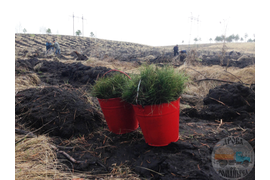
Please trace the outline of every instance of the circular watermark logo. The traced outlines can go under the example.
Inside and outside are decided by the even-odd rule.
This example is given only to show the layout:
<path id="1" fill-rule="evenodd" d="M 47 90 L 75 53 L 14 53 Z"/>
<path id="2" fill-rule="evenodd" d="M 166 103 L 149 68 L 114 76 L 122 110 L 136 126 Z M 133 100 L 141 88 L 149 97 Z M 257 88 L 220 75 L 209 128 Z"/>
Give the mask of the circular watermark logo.
<path id="1" fill-rule="evenodd" d="M 240 179 L 244 177 L 250 173 L 254 166 L 254 158 L 255 160 L 253 148 L 251 146 L 247 141 L 242 138 L 238 137 L 226 137 L 228 138 L 224 138 L 217 143 L 214 148 L 211 157 L 213 167 L 215 170 L 217 174 L 226 179 Z"/>

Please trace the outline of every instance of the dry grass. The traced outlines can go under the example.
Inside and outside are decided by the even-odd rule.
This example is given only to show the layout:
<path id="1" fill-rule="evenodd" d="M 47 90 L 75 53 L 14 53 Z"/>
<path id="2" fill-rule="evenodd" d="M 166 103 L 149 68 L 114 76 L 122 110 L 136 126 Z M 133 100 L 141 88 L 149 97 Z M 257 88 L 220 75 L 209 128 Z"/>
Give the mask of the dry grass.
<path id="1" fill-rule="evenodd" d="M 139 179 L 137 175 L 132 172 L 129 167 L 124 164 L 117 165 L 113 165 L 112 171 L 106 174 L 100 174 L 94 175 L 89 172 L 75 172 L 70 169 L 65 165 L 58 161 L 56 152 L 51 148 L 50 142 L 50 138 L 44 135 L 33 138 L 26 138 L 21 142 L 16 145 L 15 150 L 15 179 L 21 180 L 30 179 L 36 179 L 40 180 L 47 179 L 66 179 L 70 180 L 74 178 L 97 179 L 101 178 L 105 180 L 120 179 Z M 24 138 L 24 135 L 15 135 L 15 142 Z M 74 141 L 73 143 L 81 142 L 81 140 Z"/>
<path id="2" fill-rule="evenodd" d="M 83 64 L 89 66 L 94 67 L 101 66 L 113 69 L 117 69 L 126 72 L 139 67 L 139 64 L 137 64 L 133 62 L 125 62 L 114 59 L 109 57 L 102 60 L 98 60 L 100 59 L 94 57 L 90 57 L 86 62 L 83 62 Z"/>
<path id="3" fill-rule="evenodd" d="M 255 54 L 255 43 L 253 42 L 249 42 L 251 43 L 226 43 L 227 49 L 227 51 L 238 51 L 244 53 L 248 53 Z M 204 50 L 219 51 L 222 49 L 223 45 L 223 43 L 219 43 L 221 44 L 214 44 L 208 47 L 204 47 L 200 49 Z"/>
<path id="4" fill-rule="evenodd" d="M 41 81 L 38 76 L 34 73 L 32 73 L 24 75 L 16 76 L 15 81 L 15 91 L 20 91 L 26 89 L 35 87 L 41 83 Z"/>
<path id="5" fill-rule="evenodd" d="M 217 66 L 196 66 L 190 67 L 186 66 L 182 66 L 177 69 L 182 70 L 184 70 L 186 74 L 190 77 L 190 81 L 188 84 L 186 92 L 188 94 L 195 95 L 203 97 L 207 94 L 208 94 L 209 90 L 223 83 L 216 81 L 203 81 L 196 83 L 193 81 L 208 78 L 212 79 L 216 79 L 235 82 L 239 82 L 240 80 L 244 83 L 249 84 L 255 83 L 255 65 L 251 66 L 241 69 L 233 67 L 229 67 L 226 72 L 224 68 L 220 66 L 216 65 Z"/>
<path id="6" fill-rule="evenodd" d="M 207 44 L 199 44 L 183 45 L 179 45 L 179 49 L 183 50 L 184 49 L 195 49 L 198 51 L 208 51 L 213 52 L 213 51 L 217 52 L 221 52 L 222 51 L 223 43 L 211 43 Z M 227 48 L 227 52 L 232 51 L 237 51 L 243 53 L 255 54 L 255 43 L 253 42 L 247 42 L 243 43 L 226 43 Z M 167 51 L 171 51 L 172 53 L 173 46 L 168 46 L 164 47 L 160 47 L 158 48 L 163 48 Z"/>
<path id="7" fill-rule="evenodd" d="M 32 179 L 46 179 L 67 178 L 69 179 L 77 177 L 71 174 L 73 173 L 64 173 L 59 171 L 63 170 L 68 168 L 63 165 L 58 163 L 56 153 L 50 148 L 49 144 L 49 140 L 50 139 L 43 135 L 36 138 L 25 139 L 25 140 L 17 144 L 15 148 L 15 178 L 19 180 Z M 16 135 L 15 140 L 17 141 L 24 137 L 22 135 Z"/>

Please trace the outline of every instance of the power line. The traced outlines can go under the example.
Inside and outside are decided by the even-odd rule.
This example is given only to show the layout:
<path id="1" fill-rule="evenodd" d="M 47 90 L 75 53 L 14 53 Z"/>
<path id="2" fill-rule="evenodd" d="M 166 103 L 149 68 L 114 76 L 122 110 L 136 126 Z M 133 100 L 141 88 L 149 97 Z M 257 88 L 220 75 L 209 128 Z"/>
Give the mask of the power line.
<path id="1" fill-rule="evenodd" d="M 73 17 L 73 37 L 75 35 L 74 32 L 74 18 L 81 18 L 82 20 L 82 35 L 84 35 L 84 30 L 83 21 L 87 19 L 84 19 L 82 14 L 82 17 L 80 17 L 74 16 L 74 14 L 73 12 L 73 16 L 70 17 Z"/>

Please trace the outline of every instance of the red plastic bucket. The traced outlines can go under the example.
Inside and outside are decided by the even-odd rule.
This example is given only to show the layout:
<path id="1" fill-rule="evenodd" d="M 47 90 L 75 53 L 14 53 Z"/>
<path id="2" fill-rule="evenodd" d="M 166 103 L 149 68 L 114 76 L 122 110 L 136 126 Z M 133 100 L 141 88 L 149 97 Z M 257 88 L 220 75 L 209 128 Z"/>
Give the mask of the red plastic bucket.
<path id="1" fill-rule="evenodd" d="M 116 134 L 122 134 L 126 133 L 131 132 L 137 129 L 139 125 L 138 126 L 138 121 L 136 120 L 134 111 L 132 105 L 124 101 L 120 98 L 113 98 L 109 99 L 98 99 L 100 105 L 104 115 L 106 121 L 110 131 L 111 131 Z"/>
<path id="2" fill-rule="evenodd" d="M 133 106 L 135 113 L 136 119 L 138 119 L 141 128 L 145 139 L 146 143 L 152 146 L 166 146 L 172 142 L 174 142 L 178 141 L 179 137 L 179 119 L 180 101 L 180 97 L 178 100 L 170 102 L 171 103 L 165 103 L 158 105 L 151 105 L 143 107 L 140 105 L 133 105 Z"/>

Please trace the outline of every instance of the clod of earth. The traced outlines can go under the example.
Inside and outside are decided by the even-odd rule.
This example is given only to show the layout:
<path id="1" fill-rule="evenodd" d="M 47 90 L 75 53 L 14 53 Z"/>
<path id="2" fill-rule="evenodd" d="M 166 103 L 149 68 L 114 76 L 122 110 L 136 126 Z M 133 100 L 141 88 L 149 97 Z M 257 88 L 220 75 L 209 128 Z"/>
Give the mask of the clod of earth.
<path id="1" fill-rule="evenodd" d="M 180 115 L 187 115 L 190 117 L 196 117 L 202 119 L 207 119 L 211 120 L 222 119 L 226 121 L 233 120 L 241 120 L 245 118 L 252 118 L 255 112 L 255 85 L 251 88 L 245 86 L 239 83 L 235 83 L 231 84 L 225 84 L 209 90 L 209 94 L 205 97 L 203 101 L 205 106 L 199 113 L 196 109 L 192 108 L 188 108 L 182 111 Z"/>
<path id="2" fill-rule="evenodd" d="M 110 70 L 110 68 L 102 67 L 101 66 L 93 67 L 83 65 L 81 62 L 76 62 L 69 64 L 67 64 L 60 62 L 53 61 L 39 60 L 36 58 L 31 58 L 33 59 L 24 60 L 20 60 L 16 61 L 16 72 L 19 73 L 19 68 L 23 68 L 27 70 L 33 71 L 37 70 L 38 72 L 47 73 L 47 76 L 41 75 L 39 75 L 39 78 L 44 82 L 53 85 L 59 84 L 63 84 L 67 82 L 73 85 L 78 85 L 76 86 L 83 85 L 89 83 L 89 84 L 93 84 L 97 78 L 102 76 L 105 73 Z M 39 65 L 38 70 L 35 66 Z"/>
<path id="3" fill-rule="evenodd" d="M 20 117 L 19 123 L 25 124 L 27 126 L 35 129 L 39 129 L 39 133 L 47 133 L 53 136 L 59 136 L 63 138 L 69 138 L 73 136 L 88 134 L 104 125 L 103 121 L 101 119 L 102 115 L 94 108 L 90 104 L 86 96 L 83 96 L 83 92 L 79 90 L 74 89 L 71 85 L 62 85 L 59 87 L 50 87 L 38 89 L 34 88 L 21 91 L 17 94 L 16 101 L 17 102 L 15 107 L 16 111 L 16 115 Z"/>

